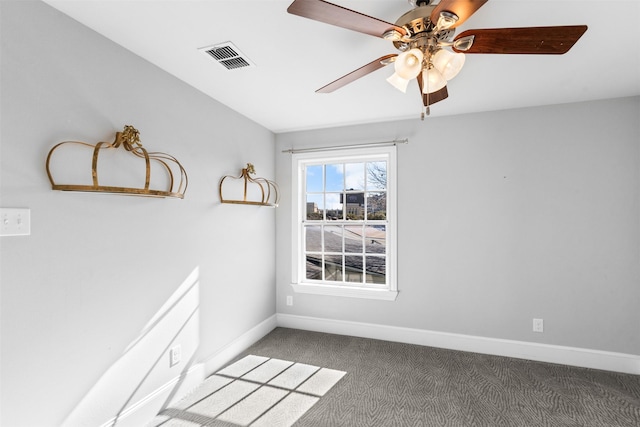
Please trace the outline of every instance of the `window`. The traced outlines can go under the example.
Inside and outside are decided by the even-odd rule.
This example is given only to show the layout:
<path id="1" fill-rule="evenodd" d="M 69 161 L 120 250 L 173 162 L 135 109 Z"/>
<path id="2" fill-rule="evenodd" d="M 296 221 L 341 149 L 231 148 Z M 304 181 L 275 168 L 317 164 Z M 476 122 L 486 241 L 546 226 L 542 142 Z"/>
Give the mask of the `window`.
<path id="1" fill-rule="evenodd" d="M 292 167 L 294 235 L 293 250 L 293 288 L 298 292 L 394 300 L 397 295 L 395 260 L 395 167 L 395 147 L 389 147 L 327 151 L 312 153 L 294 154 Z"/>

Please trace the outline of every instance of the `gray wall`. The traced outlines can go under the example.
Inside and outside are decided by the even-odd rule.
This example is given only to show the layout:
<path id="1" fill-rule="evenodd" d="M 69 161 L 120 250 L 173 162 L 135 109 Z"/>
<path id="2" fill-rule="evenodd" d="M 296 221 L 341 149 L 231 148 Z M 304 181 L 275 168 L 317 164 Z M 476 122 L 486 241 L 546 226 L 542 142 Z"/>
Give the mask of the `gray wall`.
<path id="1" fill-rule="evenodd" d="M 640 203 L 640 97 L 604 101 L 420 120 L 418 106 L 414 120 L 283 134 L 277 135 L 277 179 L 284 194 L 291 194 L 291 156 L 280 152 L 284 149 L 409 138 L 409 144 L 398 146 L 398 299 L 390 302 L 292 293 L 291 285 L 291 197 L 285 197 L 277 213 L 277 313 L 333 319 L 634 354 L 640 354 Z M 532 333 L 532 318 L 544 318 L 545 333 Z M 285 306 L 286 295 L 294 295 L 294 306 Z"/>
<path id="2" fill-rule="evenodd" d="M 2 426 L 59 426 L 104 375 L 130 357 L 137 344 L 138 355 L 158 362 L 149 390 L 161 385 L 186 366 L 206 360 L 235 339 L 275 313 L 274 280 L 275 211 L 271 209 L 218 203 L 218 180 L 225 174 L 237 175 L 246 162 L 254 163 L 259 176 L 274 178 L 274 134 L 211 99 L 43 3 L 1 1 L 1 207 L 30 207 L 32 224 L 30 237 L 1 237 L 1 251 Z M 189 172 L 189 187 L 184 200 L 159 199 L 52 191 L 45 172 L 45 160 L 50 147 L 63 140 L 109 141 L 128 123 L 140 129 L 142 144 L 149 150 L 173 154 Z M 182 343 L 184 363 L 171 371 L 163 354 L 140 350 L 139 343 L 149 339 L 171 316 L 153 318 L 168 301 L 173 303 L 179 286 L 199 267 L 199 292 L 189 292 L 189 298 L 199 298 L 199 311 L 188 324 L 191 334 Z M 143 394 L 116 388 L 127 379 L 122 377 L 111 391 L 115 400 L 131 397 L 131 404 Z M 90 175 L 90 164 L 66 164 L 64 168 L 84 168 Z"/>
<path id="3" fill-rule="evenodd" d="M 30 207 L 32 218 L 31 236 L 0 238 L 2 426 L 60 425 L 107 379 L 115 382 L 114 395 L 102 403 L 122 399 L 118 375 L 141 371 L 134 365 L 121 366 L 134 354 L 152 359 L 165 356 L 155 347 L 140 346 L 157 332 L 164 339 L 183 339 L 184 366 L 204 361 L 277 311 L 292 314 L 640 354 L 638 305 L 640 301 L 640 201 L 640 97 L 446 118 L 435 118 L 285 134 L 277 136 L 210 99 L 42 3 L 0 1 L 1 207 Z M 293 307 L 284 306 L 290 290 L 290 156 L 280 152 L 283 148 L 374 141 L 409 137 L 410 145 L 399 147 L 399 297 L 394 303 L 295 294 Z M 185 201 L 52 192 L 43 165 L 51 146 L 63 140 L 108 141 L 127 123 L 138 127 L 145 147 L 177 156 L 190 174 Z M 260 176 L 275 177 L 282 189 L 281 207 L 276 210 L 217 204 L 217 185 L 221 175 L 236 174 L 246 162 L 254 162 Z M 176 375 L 163 361 L 150 388 Z M 197 292 L 180 288 L 193 271 L 200 271 Z M 531 318 L 545 318 L 545 334 L 531 333 Z M 197 324 L 180 316 L 195 302 Z M 190 334 L 173 334 L 184 325 Z"/>

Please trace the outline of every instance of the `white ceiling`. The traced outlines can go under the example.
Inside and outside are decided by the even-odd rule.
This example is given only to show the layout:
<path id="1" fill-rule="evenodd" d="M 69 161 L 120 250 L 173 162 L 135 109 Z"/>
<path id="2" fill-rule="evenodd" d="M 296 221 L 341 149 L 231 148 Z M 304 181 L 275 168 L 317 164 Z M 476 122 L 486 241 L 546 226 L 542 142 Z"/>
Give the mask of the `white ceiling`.
<path id="1" fill-rule="evenodd" d="M 169 1 L 147 0 L 44 0 L 49 4 L 215 99 L 276 133 L 298 130 L 412 118 L 419 120 L 422 104 L 416 81 L 412 81 L 405 95 L 384 81 L 393 73 L 392 66 L 374 72 L 330 94 L 316 94 L 315 90 L 383 55 L 397 52 L 391 43 L 385 40 L 288 14 L 286 9 L 293 0 L 177 0 Z M 613 1 L 575 0 L 490 0 L 458 29 L 564 25 L 586 24 L 590 28 L 566 55 L 467 55 L 465 66 L 459 75 L 448 83 L 449 98 L 431 107 L 431 116 L 437 116 L 640 95 L 640 0 Z M 335 4 L 390 22 L 412 8 L 406 0 L 331 0 Z M 199 49 L 230 41 L 257 66 L 228 71 Z"/>

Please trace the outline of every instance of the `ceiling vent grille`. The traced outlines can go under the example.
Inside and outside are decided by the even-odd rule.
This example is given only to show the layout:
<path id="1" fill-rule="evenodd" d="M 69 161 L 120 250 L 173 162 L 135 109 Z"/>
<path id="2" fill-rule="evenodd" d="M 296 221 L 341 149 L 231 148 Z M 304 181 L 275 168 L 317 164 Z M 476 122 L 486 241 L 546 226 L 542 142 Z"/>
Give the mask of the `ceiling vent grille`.
<path id="1" fill-rule="evenodd" d="M 216 60 L 223 67 L 228 70 L 232 70 L 250 67 L 255 67 L 255 64 L 245 55 L 231 42 L 227 42 L 203 48 L 201 50 Z"/>

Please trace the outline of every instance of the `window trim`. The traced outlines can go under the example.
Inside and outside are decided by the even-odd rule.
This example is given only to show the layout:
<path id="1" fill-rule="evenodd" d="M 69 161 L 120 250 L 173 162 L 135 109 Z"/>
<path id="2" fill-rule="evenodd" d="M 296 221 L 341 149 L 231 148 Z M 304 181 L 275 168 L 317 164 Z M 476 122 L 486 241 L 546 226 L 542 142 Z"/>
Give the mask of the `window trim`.
<path id="1" fill-rule="evenodd" d="M 292 205 L 292 260 L 291 283 L 294 292 L 299 293 L 394 301 L 398 296 L 397 279 L 397 153 L 396 146 L 377 147 L 324 150 L 320 152 L 292 153 L 291 183 Z M 326 163 L 335 162 L 362 161 L 381 155 L 386 157 L 388 163 L 387 172 L 387 271 L 388 285 L 383 289 L 352 285 L 337 285 L 330 282 L 320 283 L 304 282 L 302 263 L 303 257 L 303 231 L 302 221 L 306 212 L 306 203 L 303 171 L 306 164 L 321 161 Z"/>

